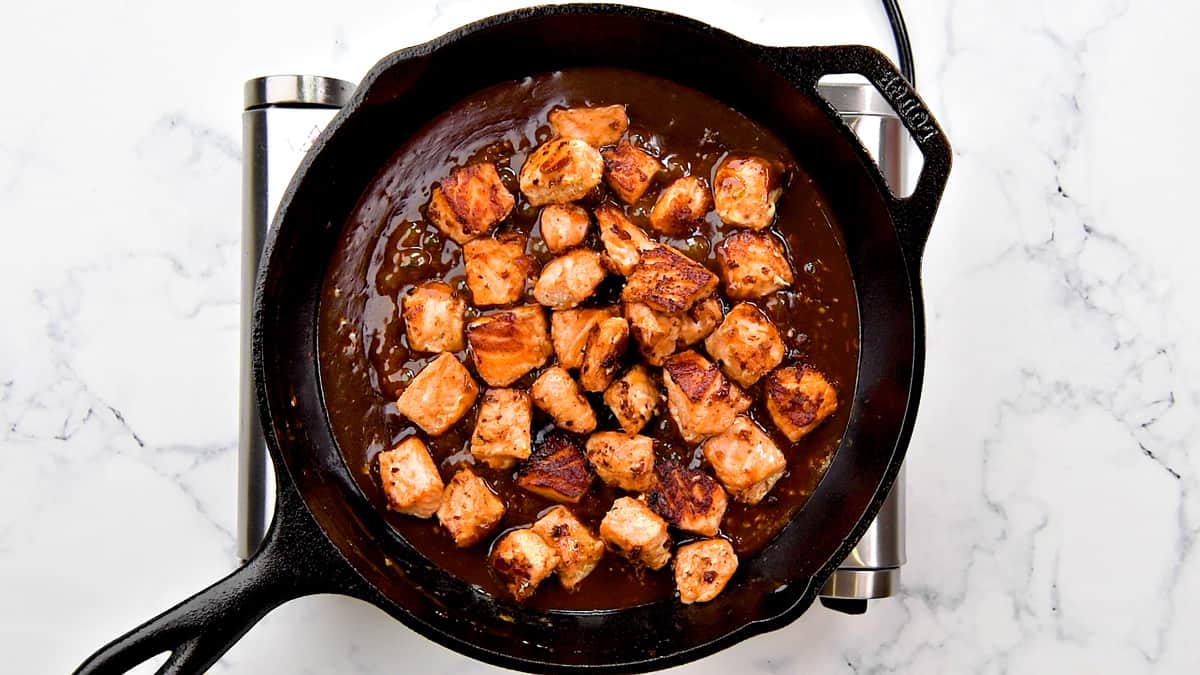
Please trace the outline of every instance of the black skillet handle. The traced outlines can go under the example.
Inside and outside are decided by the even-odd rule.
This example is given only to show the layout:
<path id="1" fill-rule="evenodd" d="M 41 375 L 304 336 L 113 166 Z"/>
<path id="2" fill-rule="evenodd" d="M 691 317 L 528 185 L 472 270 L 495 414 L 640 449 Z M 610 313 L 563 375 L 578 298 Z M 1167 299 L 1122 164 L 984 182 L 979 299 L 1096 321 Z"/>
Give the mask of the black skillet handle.
<path id="1" fill-rule="evenodd" d="M 921 256 L 950 173 L 953 155 L 948 139 L 914 89 L 884 54 L 871 47 L 854 45 L 825 47 L 788 47 L 771 49 L 795 84 L 815 93 L 818 81 L 825 75 L 855 73 L 865 77 L 894 109 L 923 156 L 924 162 L 914 191 L 907 197 L 897 197 L 889 191 L 890 209 L 911 270 L 919 272 Z M 886 186 L 886 182 L 880 174 L 879 183 Z"/>
<path id="2" fill-rule="evenodd" d="M 172 654 L 157 673 L 176 675 L 202 673 L 215 663 L 231 646 L 268 612 L 287 601 L 310 594 L 333 592 L 360 596 L 362 582 L 328 542 L 288 480 L 280 480 L 275 517 L 262 545 L 252 558 L 230 575 L 108 644 L 87 659 L 76 671 L 77 675 L 103 675 L 124 673 L 151 657 L 167 652 Z"/>

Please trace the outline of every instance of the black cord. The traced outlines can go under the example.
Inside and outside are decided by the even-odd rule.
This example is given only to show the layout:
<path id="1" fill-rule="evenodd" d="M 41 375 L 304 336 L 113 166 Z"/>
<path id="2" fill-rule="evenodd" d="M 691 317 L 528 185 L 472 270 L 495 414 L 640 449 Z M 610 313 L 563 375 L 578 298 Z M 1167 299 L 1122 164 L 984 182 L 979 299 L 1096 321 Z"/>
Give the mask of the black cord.
<path id="1" fill-rule="evenodd" d="M 899 66 L 902 75 L 915 87 L 915 73 L 911 45 L 906 25 L 897 0 L 882 0 L 895 40 L 899 56 Z"/>

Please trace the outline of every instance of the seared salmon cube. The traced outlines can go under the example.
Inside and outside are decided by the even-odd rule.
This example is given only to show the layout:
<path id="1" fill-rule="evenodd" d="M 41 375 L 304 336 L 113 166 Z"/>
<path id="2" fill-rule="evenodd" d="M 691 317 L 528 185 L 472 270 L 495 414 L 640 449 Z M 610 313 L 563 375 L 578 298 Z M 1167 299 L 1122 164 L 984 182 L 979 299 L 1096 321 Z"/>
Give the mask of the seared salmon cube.
<path id="1" fill-rule="evenodd" d="M 466 282 L 471 291 L 473 303 L 477 306 L 491 306 L 515 303 L 521 299 L 534 264 L 533 258 L 525 254 L 525 238 L 519 235 L 511 235 L 499 238 L 479 238 L 466 243 L 463 248 Z"/>
<path id="2" fill-rule="evenodd" d="M 550 252 L 557 253 L 581 244 L 586 238 L 589 226 L 589 217 L 587 211 L 578 205 L 571 204 L 561 205 L 556 203 L 543 207 L 539 215 L 539 225 L 542 238 Z"/>
<path id="3" fill-rule="evenodd" d="M 461 468 L 451 479 L 445 489 L 437 514 L 439 522 L 451 536 L 457 547 L 463 548 L 475 545 L 496 528 L 504 517 L 506 510 L 504 503 L 490 488 L 484 480 L 466 468 Z"/>
<path id="4" fill-rule="evenodd" d="M 752 304 L 743 302 L 732 308 L 721 324 L 705 341 L 705 347 L 709 354 L 720 363 L 725 373 L 736 382 L 744 387 L 749 387 L 782 361 L 785 350 L 783 342 L 776 327 L 762 311 Z"/>
<path id="5" fill-rule="evenodd" d="M 602 320 L 592 329 L 586 343 L 579 381 L 584 390 L 594 392 L 602 392 L 610 385 L 616 373 L 622 365 L 622 360 L 627 348 L 629 335 L 629 325 L 625 319 L 617 317 Z"/>
<path id="6" fill-rule="evenodd" d="M 581 139 L 554 138 L 541 145 L 529 155 L 519 172 L 519 187 L 533 207 L 549 204 L 565 204 L 581 199 L 594 189 L 601 181 L 604 169 L 604 162 L 598 150 Z"/>
<path id="7" fill-rule="evenodd" d="M 726 431 L 740 413 L 749 408 L 751 400 L 738 386 L 730 382 L 721 372 L 719 367 L 691 349 L 670 357 L 664 364 L 663 379 L 666 392 L 668 412 L 686 443 L 695 443 L 708 436 Z"/>
<path id="8" fill-rule="evenodd" d="M 653 156 L 637 148 L 627 140 L 623 140 L 614 147 L 602 152 L 605 169 L 604 174 L 607 183 L 622 201 L 628 204 L 632 204 L 638 201 L 650 186 L 657 174 L 663 169 L 663 165 Z"/>
<path id="9" fill-rule="evenodd" d="M 774 219 L 777 201 L 782 191 L 782 166 L 778 163 L 761 157 L 732 154 L 722 160 L 717 167 L 714 175 L 713 196 L 718 215 L 726 224 L 758 230 L 768 227 Z"/>
<path id="10" fill-rule="evenodd" d="M 718 283 L 717 277 L 706 268 L 670 246 L 660 245 L 641 253 L 640 260 L 629 275 L 621 297 L 626 302 L 643 302 L 659 312 L 678 313 L 688 310 L 698 301 L 712 294 Z"/>
<path id="11" fill-rule="evenodd" d="M 670 561 L 672 543 L 668 531 L 668 524 L 642 501 L 629 497 L 622 497 L 617 499 L 602 520 L 599 529 L 600 535 L 610 550 L 652 570 L 659 570 Z"/>
<path id="12" fill-rule="evenodd" d="M 443 482 L 425 444 L 417 436 L 409 436 L 391 449 L 378 453 L 378 462 L 381 484 L 388 506 L 390 510 L 421 518 L 429 518 L 437 511 L 443 497 Z"/>
<path id="13" fill-rule="evenodd" d="M 723 309 L 720 301 L 714 295 L 697 302 L 689 311 L 680 316 L 680 326 L 678 342 L 678 348 L 688 347 L 707 337 L 723 319 Z"/>
<path id="14" fill-rule="evenodd" d="M 577 433 L 590 433 L 596 426 L 595 414 L 589 402 L 578 385 L 564 368 L 555 366 L 544 370 L 535 381 L 531 389 L 531 394 L 534 404 L 540 409 L 549 414 L 558 427 Z"/>
<path id="15" fill-rule="evenodd" d="M 773 441 L 755 422 L 743 415 L 739 415 L 727 430 L 706 440 L 702 447 L 703 455 L 712 467 L 717 478 L 735 500 L 753 505 L 759 503 L 786 471 L 787 465 L 786 458 Z"/>
<path id="16" fill-rule="evenodd" d="M 638 363 L 614 382 L 604 393 L 604 401 L 612 411 L 622 429 L 629 434 L 636 434 L 647 424 L 657 411 L 661 398 L 661 394 L 657 384 L 647 368 Z"/>
<path id="17" fill-rule="evenodd" d="M 630 325 L 630 329 L 639 351 L 648 364 L 658 366 L 662 365 L 666 358 L 675 352 L 679 344 L 682 321 L 681 315 L 674 315 L 657 311 L 643 303 L 626 303 L 624 307 L 626 318 Z"/>
<path id="18" fill-rule="evenodd" d="M 760 298 L 791 286 L 794 280 L 793 272 L 779 240 L 767 233 L 739 232 L 724 239 L 716 248 L 719 271 L 728 296 L 733 299 L 751 299 Z"/>
<path id="19" fill-rule="evenodd" d="M 566 590 L 572 590 L 595 569 L 602 558 L 605 547 L 603 542 L 588 529 L 567 507 L 557 506 L 548 510 L 533 525 L 531 529 L 556 551 L 560 560 L 556 571 L 560 583 Z"/>
<path id="20" fill-rule="evenodd" d="M 555 135 L 567 138 L 579 139 L 597 148 L 615 143 L 627 129 L 629 121 L 624 105 L 610 105 L 598 107 L 583 107 L 552 110 L 548 115 L 548 121 Z"/>
<path id="21" fill-rule="evenodd" d="M 534 298 L 541 304 L 556 309 L 568 309 L 576 306 L 591 296 L 607 275 L 599 254 L 587 249 L 575 249 L 553 259 L 543 267 L 541 274 L 534 287 Z"/>
<path id="22" fill-rule="evenodd" d="M 443 434 L 462 418 L 475 402 L 478 392 L 478 387 L 468 370 L 452 354 L 444 352 L 425 366 L 399 396 L 396 404 L 398 411 L 432 437 Z"/>
<path id="23" fill-rule="evenodd" d="M 723 317 L 723 311 L 719 300 L 711 296 L 697 302 L 688 312 L 673 314 L 657 311 L 643 303 L 626 303 L 625 314 L 630 324 L 631 332 L 641 354 L 649 365 L 662 365 L 665 359 L 680 349 L 693 345 L 708 336 Z"/>
<path id="24" fill-rule="evenodd" d="M 530 527 L 510 531 L 499 538 L 493 545 L 489 560 L 493 570 L 516 601 L 521 602 L 532 596 L 540 583 L 553 574 L 560 563 L 560 558 L 555 549 Z"/>
<path id="25" fill-rule="evenodd" d="M 639 261 L 642 252 L 658 246 L 643 230 L 635 225 L 617 208 L 609 204 L 603 204 L 594 211 L 607 259 L 612 268 L 624 276 L 628 276 Z"/>
<path id="26" fill-rule="evenodd" d="M 561 433 L 552 433 L 547 435 L 517 471 L 516 484 L 523 489 L 557 502 L 577 503 L 590 488 L 593 478 L 582 449 L 573 441 Z"/>
<path id="27" fill-rule="evenodd" d="M 721 593 L 736 571 L 738 564 L 738 559 L 730 542 L 724 539 L 716 538 L 689 543 L 678 548 L 674 565 L 674 576 L 681 603 L 686 604 L 699 603 L 711 601 Z"/>
<path id="28" fill-rule="evenodd" d="M 530 397 L 526 392 L 513 389 L 492 388 L 485 391 L 482 397 L 470 446 L 471 452 L 474 458 L 495 469 L 509 469 L 518 461 L 529 457 L 531 450 L 531 430 L 532 408 Z"/>
<path id="29" fill-rule="evenodd" d="M 426 213 L 430 221 L 441 231 L 460 244 L 485 233 L 507 217 L 515 205 L 515 198 L 504 186 L 494 164 L 484 162 L 455 169 L 433 189 Z"/>
<path id="30" fill-rule="evenodd" d="M 585 347 L 593 328 L 603 320 L 617 316 L 619 310 L 614 306 L 609 307 L 561 310 L 553 311 L 551 318 L 551 337 L 555 354 L 561 367 L 569 369 L 579 368 L 582 364 Z"/>
<path id="31" fill-rule="evenodd" d="M 655 484 L 655 455 L 653 441 L 650 437 L 617 432 L 596 432 L 590 436 L 586 443 L 586 457 L 596 473 L 604 483 L 632 492 L 645 492 Z"/>
<path id="32" fill-rule="evenodd" d="M 682 236 L 694 231 L 703 224 L 705 216 L 712 208 L 712 200 L 707 184 L 702 178 L 694 176 L 685 176 L 674 181 L 660 193 L 649 215 L 650 226 L 656 230 L 672 236 Z"/>
<path id="33" fill-rule="evenodd" d="M 402 314 L 409 347 L 415 351 L 430 352 L 453 352 L 462 350 L 465 346 L 463 334 L 466 302 L 458 297 L 449 285 L 439 282 L 427 282 L 416 287 L 402 298 Z"/>
<path id="34" fill-rule="evenodd" d="M 690 469 L 672 463 L 659 465 L 657 472 L 657 481 L 645 496 L 647 504 L 671 525 L 681 530 L 706 536 L 716 536 L 729 501 L 726 494 L 719 483 L 702 470 Z"/>
<path id="35" fill-rule="evenodd" d="M 767 409 L 776 427 L 792 442 L 797 442 L 837 411 L 837 391 L 818 370 L 807 367 L 792 366 L 778 369 L 769 375 L 765 384 Z"/>
<path id="36" fill-rule="evenodd" d="M 495 387 L 506 387 L 545 362 L 552 353 L 544 311 L 538 305 L 526 305 L 478 318 L 468 325 L 467 336 L 476 370 L 484 381 Z"/>

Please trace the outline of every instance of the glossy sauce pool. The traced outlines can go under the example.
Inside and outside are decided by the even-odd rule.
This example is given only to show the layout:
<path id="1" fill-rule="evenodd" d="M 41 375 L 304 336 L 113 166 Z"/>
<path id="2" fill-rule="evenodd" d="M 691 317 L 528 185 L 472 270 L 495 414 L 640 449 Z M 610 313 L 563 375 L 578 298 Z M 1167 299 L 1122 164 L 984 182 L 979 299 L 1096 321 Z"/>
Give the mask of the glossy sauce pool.
<path id="1" fill-rule="evenodd" d="M 626 104 L 633 142 L 660 158 L 668 169 L 640 202 L 624 210 L 634 222 L 650 232 L 646 216 L 660 188 L 686 173 L 711 179 L 713 168 L 727 152 L 743 152 L 781 160 L 791 169 L 771 231 L 783 239 L 797 279 L 792 288 L 755 302 L 777 325 L 788 349 L 783 365 L 808 364 L 822 371 L 839 392 L 839 412 L 795 445 L 777 433 L 761 401 L 762 381 L 747 390 L 756 400 L 748 414 L 769 432 L 788 458 L 789 470 L 761 503 L 753 507 L 731 501 L 721 527 L 742 560 L 764 547 L 802 506 L 824 472 L 841 439 L 855 382 L 859 330 L 856 297 L 838 226 L 806 173 L 779 139 L 729 107 L 695 90 L 637 72 L 611 69 L 579 69 L 536 76 L 488 88 L 456 104 L 409 139 L 368 186 L 345 226 L 325 277 L 319 316 L 319 358 L 323 391 L 331 425 L 347 465 L 363 491 L 400 536 L 443 570 L 498 597 L 507 596 L 487 565 L 488 541 L 459 551 L 434 519 L 423 520 L 386 511 L 374 455 L 410 435 L 422 434 L 446 481 L 462 465 L 470 465 L 493 486 L 509 508 L 500 530 L 527 525 L 554 503 L 516 488 L 510 472 L 475 464 L 468 449 L 476 408 L 445 435 L 430 439 L 399 415 L 394 404 L 397 395 L 433 355 L 408 352 L 396 299 L 420 282 L 444 279 L 468 298 L 460 247 L 422 219 L 432 186 L 456 167 L 477 160 L 493 161 L 518 204 L 500 230 L 530 234 L 528 253 L 543 263 L 551 258 L 541 241 L 534 209 L 520 195 L 515 177 L 528 152 L 551 136 L 545 115 L 556 106 Z M 607 553 L 597 569 L 572 592 L 565 592 L 554 579 L 547 580 L 528 603 L 531 607 L 569 609 L 619 608 L 669 598 L 674 591 L 670 565 L 658 572 L 638 572 L 613 553 Z M 655 237 L 684 251 L 716 272 L 714 246 L 734 231 L 710 212 L 700 234 L 684 239 Z M 680 440 L 663 407 L 642 433 L 654 437 L 658 457 L 701 467 L 701 455 Z M 595 531 L 612 501 L 623 493 L 596 480 L 589 494 L 571 509 Z M 620 290 L 620 278 L 612 275 L 585 306 L 615 303 Z M 602 431 L 619 428 L 599 395 L 590 395 Z M 553 427 L 547 416 L 534 409 L 533 444 Z M 528 389 L 537 371 L 510 386 Z M 601 249 L 594 227 L 585 245 Z M 469 354 L 465 351 L 455 354 L 474 372 Z M 693 537 L 673 530 L 677 545 Z M 524 302 L 533 302 L 530 282 Z M 468 308 L 468 321 L 479 313 Z"/>

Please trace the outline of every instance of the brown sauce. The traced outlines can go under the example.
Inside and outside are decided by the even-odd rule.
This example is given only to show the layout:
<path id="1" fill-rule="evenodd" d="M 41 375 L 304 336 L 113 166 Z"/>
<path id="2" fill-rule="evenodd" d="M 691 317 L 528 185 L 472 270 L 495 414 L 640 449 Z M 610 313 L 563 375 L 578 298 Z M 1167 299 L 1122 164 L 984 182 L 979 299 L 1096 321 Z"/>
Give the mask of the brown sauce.
<path id="1" fill-rule="evenodd" d="M 434 519 L 423 520 L 388 512 L 378 482 L 375 454 L 417 431 L 394 408 L 395 397 L 431 357 L 408 352 L 395 299 L 418 283 L 439 278 L 466 293 L 461 248 L 422 219 L 432 184 L 463 163 L 492 160 L 518 203 L 501 229 L 531 234 L 529 252 L 543 263 L 551 257 L 541 242 L 536 223 L 537 210 L 523 201 L 515 177 L 527 153 L 550 136 L 545 115 L 556 106 L 626 104 L 634 143 L 659 156 L 669 170 L 656 186 L 688 173 L 710 179 L 714 165 L 730 150 L 782 160 L 791 170 L 772 230 L 784 238 L 797 280 L 792 288 L 756 302 L 777 325 L 788 349 L 784 364 L 803 363 L 821 369 L 839 392 L 839 412 L 795 445 L 776 431 L 761 402 L 761 382 L 748 390 L 757 399 L 749 414 L 770 433 L 789 459 L 789 471 L 759 505 L 749 506 L 731 501 L 721 529 L 744 560 L 767 544 L 807 500 L 841 440 L 854 387 L 858 352 L 858 314 L 853 282 L 838 228 L 812 182 L 780 139 L 727 106 L 692 89 L 640 73 L 611 69 L 581 69 L 536 76 L 488 88 L 453 106 L 402 145 L 368 187 L 346 223 L 326 276 L 319 317 L 319 355 L 324 395 L 334 433 L 352 475 L 399 535 L 447 572 L 500 598 L 506 594 L 487 568 L 487 543 L 459 551 Z M 670 597 L 674 588 L 669 566 L 657 572 L 638 572 L 611 552 L 574 592 L 565 592 L 554 579 L 547 580 L 528 603 L 535 608 L 600 609 L 630 606 Z M 425 439 L 446 480 L 464 463 L 485 477 L 509 507 L 502 528 L 525 526 L 553 503 L 515 487 L 511 471 L 497 471 L 475 464 L 468 448 L 475 415 L 473 408 L 450 433 Z M 713 247 L 733 231 L 710 212 L 701 234 L 681 240 L 659 237 L 717 271 Z M 702 457 L 682 442 L 664 409 L 641 433 L 655 437 L 658 456 L 698 466 Z M 594 530 L 620 491 L 596 481 L 590 493 L 573 510 Z M 649 232 L 646 216 L 659 189 L 651 188 L 641 202 L 625 209 L 630 218 Z M 620 277 L 611 277 L 587 305 L 612 304 L 619 292 Z M 598 396 L 592 397 L 601 430 L 618 427 Z M 546 415 L 535 410 L 534 444 L 552 427 Z M 536 372 L 511 386 L 529 387 Z M 594 228 L 588 244 L 601 249 Z M 473 370 L 467 351 L 456 355 Z M 676 544 L 691 536 L 673 531 Z"/>

